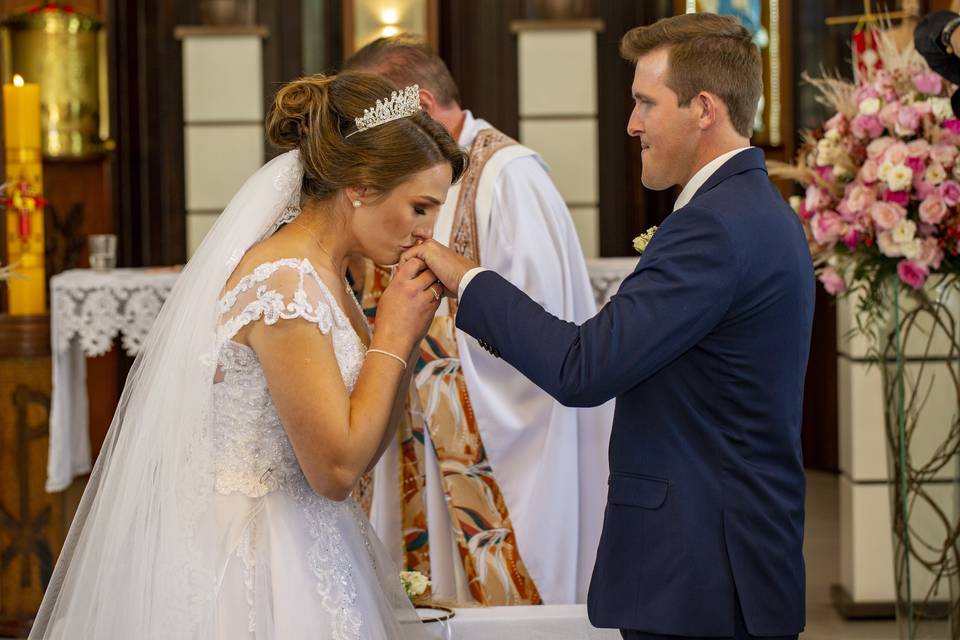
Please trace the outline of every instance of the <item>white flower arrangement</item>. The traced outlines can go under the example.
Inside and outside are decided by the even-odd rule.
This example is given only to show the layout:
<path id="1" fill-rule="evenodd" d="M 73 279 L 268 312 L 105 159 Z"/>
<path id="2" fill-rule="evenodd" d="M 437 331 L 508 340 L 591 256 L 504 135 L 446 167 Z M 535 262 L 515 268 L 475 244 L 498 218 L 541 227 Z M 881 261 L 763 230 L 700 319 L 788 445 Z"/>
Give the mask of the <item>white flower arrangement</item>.
<path id="1" fill-rule="evenodd" d="M 633 247 L 638 253 L 642 255 L 650 241 L 651 241 L 658 227 L 657 226 L 653 226 L 640 235 L 633 239 Z"/>
<path id="2" fill-rule="evenodd" d="M 429 579 L 425 575 L 418 571 L 404 571 L 400 573 L 400 579 L 406 594 L 411 601 L 425 593 L 427 589 L 431 584 Z"/>

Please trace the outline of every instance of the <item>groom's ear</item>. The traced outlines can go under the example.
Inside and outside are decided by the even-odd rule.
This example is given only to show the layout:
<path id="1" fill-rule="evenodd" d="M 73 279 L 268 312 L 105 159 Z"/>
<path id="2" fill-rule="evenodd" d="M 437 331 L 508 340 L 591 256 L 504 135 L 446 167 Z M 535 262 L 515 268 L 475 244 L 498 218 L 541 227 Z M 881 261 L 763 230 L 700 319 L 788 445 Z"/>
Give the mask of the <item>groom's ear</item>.
<path id="1" fill-rule="evenodd" d="M 699 109 L 698 122 L 700 130 L 705 130 L 711 127 L 720 119 L 723 108 L 722 103 L 716 95 L 702 90 L 694 99 L 695 105 Z"/>

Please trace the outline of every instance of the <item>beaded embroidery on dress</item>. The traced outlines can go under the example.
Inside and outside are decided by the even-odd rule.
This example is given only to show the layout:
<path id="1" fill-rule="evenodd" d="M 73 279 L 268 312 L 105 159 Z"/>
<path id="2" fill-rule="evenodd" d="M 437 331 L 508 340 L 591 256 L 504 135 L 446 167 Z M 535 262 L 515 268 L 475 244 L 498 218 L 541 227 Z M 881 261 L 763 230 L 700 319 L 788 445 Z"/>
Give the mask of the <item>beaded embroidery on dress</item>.
<path id="1" fill-rule="evenodd" d="M 317 495 L 308 485 L 270 396 L 267 381 L 254 350 L 232 339 L 241 328 L 253 322 L 307 321 L 331 339 L 346 390 L 352 391 L 363 363 L 366 349 L 343 310 L 307 259 L 284 259 L 260 265 L 219 300 L 221 319 L 217 332 L 218 353 L 211 436 L 214 442 L 215 508 L 225 531 L 234 531 L 235 549 L 229 556 L 217 602 L 215 627 L 218 638 L 327 638 L 334 640 L 410 637 L 410 630 L 402 630 L 395 614 L 398 579 L 395 568 L 377 560 L 379 542 L 371 538 L 365 517 L 351 499 L 339 503 Z"/>

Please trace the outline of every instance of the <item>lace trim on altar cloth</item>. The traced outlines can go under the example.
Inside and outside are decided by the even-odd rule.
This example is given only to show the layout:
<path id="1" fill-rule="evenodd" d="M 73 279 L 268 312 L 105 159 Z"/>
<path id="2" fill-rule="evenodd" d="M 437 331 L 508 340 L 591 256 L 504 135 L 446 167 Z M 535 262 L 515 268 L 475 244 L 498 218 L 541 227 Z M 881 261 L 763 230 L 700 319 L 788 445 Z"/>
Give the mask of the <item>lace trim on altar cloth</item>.
<path id="1" fill-rule="evenodd" d="M 81 270 L 69 271 L 54 277 L 51 282 L 51 312 L 53 316 L 54 348 L 58 354 L 67 351 L 72 340 L 77 339 L 83 354 L 92 357 L 103 355 L 112 349 L 113 342 L 119 335 L 123 347 L 128 355 L 135 356 L 140 352 L 165 300 L 172 289 L 177 277 L 176 273 L 152 273 L 129 269 L 118 269 L 111 273 L 103 274 Z"/>

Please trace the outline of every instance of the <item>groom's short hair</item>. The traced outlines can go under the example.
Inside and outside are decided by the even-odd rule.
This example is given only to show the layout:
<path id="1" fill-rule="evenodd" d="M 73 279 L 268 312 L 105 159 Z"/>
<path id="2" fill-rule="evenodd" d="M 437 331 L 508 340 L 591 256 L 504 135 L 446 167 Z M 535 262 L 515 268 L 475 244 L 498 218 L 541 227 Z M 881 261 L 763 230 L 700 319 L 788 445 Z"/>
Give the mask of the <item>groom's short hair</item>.
<path id="1" fill-rule="evenodd" d="M 447 106 L 452 103 L 461 104 L 458 88 L 446 64 L 427 42 L 412 34 L 402 33 L 391 37 L 381 37 L 369 43 L 353 54 L 344 62 L 343 71 L 359 71 L 375 73 L 384 77 L 399 89 L 415 84 L 429 91 L 441 106 Z"/>
<path id="2" fill-rule="evenodd" d="M 751 136 L 758 105 L 763 89 L 761 55 L 748 30 L 735 18 L 708 13 L 693 13 L 664 18 L 651 25 L 633 28 L 622 37 L 620 49 L 623 57 L 635 63 L 641 57 L 657 49 L 667 48 L 669 53 L 666 85 L 677 94 L 679 104 L 684 107 L 702 91 L 716 95 L 726 104 L 732 125 L 737 132 L 747 137 Z"/>

